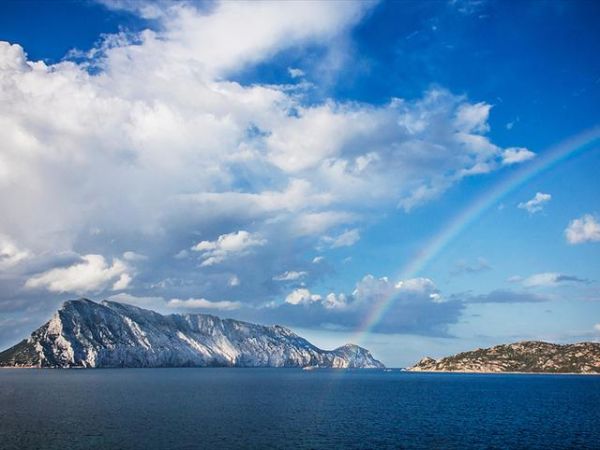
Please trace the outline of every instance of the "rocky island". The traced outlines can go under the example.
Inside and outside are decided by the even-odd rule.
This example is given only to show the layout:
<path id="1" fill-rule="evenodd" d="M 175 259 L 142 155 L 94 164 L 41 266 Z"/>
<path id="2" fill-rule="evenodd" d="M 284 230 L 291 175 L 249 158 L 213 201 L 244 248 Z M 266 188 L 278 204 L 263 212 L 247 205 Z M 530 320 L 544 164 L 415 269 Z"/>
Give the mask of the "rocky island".
<path id="1" fill-rule="evenodd" d="M 30 337 L 0 353 L 0 367 L 96 368 L 107 367 L 316 367 L 331 368 L 383 368 L 384 364 L 373 358 L 369 351 L 356 345 L 348 344 L 331 351 L 322 350 L 285 327 L 277 326 L 265 326 L 203 314 L 180 314 L 162 315 L 156 312 L 121 303 L 106 301 L 99 303 L 86 299 L 66 301 L 49 321 L 32 333 Z"/>
<path id="2" fill-rule="evenodd" d="M 500 345 L 489 348 L 474 350 L 443 358 L 437 360 L 429 357 L 424 358 L 407 370 L 414 371 L 439 372 L 508 373 L 512 372 L 529 373 L 561 373 L 600 374 L 600 343 L 585 342 L 573 344 L 562 345 L 537 341 L 525 341 L 516 343 Z"/>

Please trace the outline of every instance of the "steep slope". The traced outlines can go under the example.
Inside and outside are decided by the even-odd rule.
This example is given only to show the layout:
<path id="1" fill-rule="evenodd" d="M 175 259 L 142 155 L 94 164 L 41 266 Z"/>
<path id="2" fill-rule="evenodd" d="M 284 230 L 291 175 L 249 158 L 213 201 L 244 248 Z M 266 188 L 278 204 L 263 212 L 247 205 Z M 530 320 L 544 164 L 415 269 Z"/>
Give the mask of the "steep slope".
<path id="1" fill-rule="evenodd" d="M 469 372 L 528 372 L 551 373 L 600 373 L 600 343 L 587 342 L 565 345 L 561 345 L 536 341 L 525 341 L 461 353 L 437 360 L 426 357 L 408 370 L 414 371 Z"/>
<path id="2" fill-rule="evenodd" d="M 0 354 L 0 366 L 23 367 L 174 367 L 195 366 L 278 367 L 300 367 L 311 366 L 345 368 L 383 368 L 383 364 L 373 358 L 368 350 L 352 345 L 347 345 L 331 351 L 322 350 L 282 326 L 264 326 L 202 314 L 180 314 L 164 315 L 129 305 L 106 301 L 99 303 L 86 299 L 67 301 L 47 323 L 32 333 L 30 337 Z"/>

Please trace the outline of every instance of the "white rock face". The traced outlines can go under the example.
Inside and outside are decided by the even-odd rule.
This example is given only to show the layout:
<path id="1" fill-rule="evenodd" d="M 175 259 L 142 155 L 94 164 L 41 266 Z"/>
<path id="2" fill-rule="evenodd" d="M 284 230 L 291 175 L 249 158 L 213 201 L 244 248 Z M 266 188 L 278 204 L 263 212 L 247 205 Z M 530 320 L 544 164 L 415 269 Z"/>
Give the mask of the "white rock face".
<path id="1" fill-rule="evenodd" d="M 26 340 L 0 354 L 0 366 L 45 367 L 156 367 L 219 366 L 252 367 L 303 367 L 310 366 L 344 368 L 384 368 L 383 364 L 376 360 L 366 349 L 349 344 L 332 351 L 323 351 L 282 326 L 264 326 L 202 314 L 174 314 L 164 316 L 155 312 L 120 303 L 105 301 L 98 303 L 85 299 L 66 302 L 51 320 L 37 330 Z"/>

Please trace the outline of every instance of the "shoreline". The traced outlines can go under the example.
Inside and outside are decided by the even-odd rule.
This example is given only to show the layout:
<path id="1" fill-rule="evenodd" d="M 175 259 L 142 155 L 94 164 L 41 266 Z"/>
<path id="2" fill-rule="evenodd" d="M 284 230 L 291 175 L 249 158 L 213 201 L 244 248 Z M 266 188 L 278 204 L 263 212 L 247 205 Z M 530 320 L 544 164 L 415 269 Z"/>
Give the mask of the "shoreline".
<path id="1" fill-rule="evenodd" d="M 55 370 L 93 370 L 116 369 L 234 369 L 274 369 L 293 370 L 293 369 L 306 371 L 321 370 L 348 371 L 385 371 L 389 368 L 351 367 L 321 367 L 307 370 L 303 367 L 295 367 L 251 366 L 246 367 L 242 366 L 167 366 L 145 367 L 123 367 L 119 366 L 93 367 L 83 367 L 79 366 L 67 367 L 51 367 L 29 366 L 0 366 L 0 370 L 5 369 L 11 370 L 18 369 L 32 369 Z M 397 368 L 396 371 L 406 371 L 405 369 Z"/>
<path id="2" fill-rule="evenodd" d="M 373 368 L 319 368 L 319 370 L 352 371 L 364 371 L 401 372 L 415 374 L 421 373 L 428 374 L 464 374 L 487 375 L 570 375 L 596 376 L 600 376 L 600 373 L 592 372 L 525 372 L 509 371 L 505 372 L 491 371 L 477 371 L 457 370 L 453 371 L 443 370 L 412 370 L 404 368 L 387 368 L 383 369 Z M 118 369 L 235 369 L 290 369 L 305 370 L 301 367 L 254 367 L 198 366 L 192 367 L 188 366 L 174 367 L 49 367 L 27 366 L 16 367 L 14 366 L 0 366 L 0 370 L 4 369 L 9 370 L 22 369 L 61 370 L 89 370 Z"/>
<path id="3" fill-rule="evenodd" d="M 496 374 L 501 375 L 567 375 L 585 375 L 596 376 L 600 375 L 600 373 L 596 372 L 537 372 L 499 371 L 479 371 L 457 370 L 414 370 L 406 369 L 406 372 L 415 373 L 425 373 L 466 374 L 471 374 L 492 375 Z"/>

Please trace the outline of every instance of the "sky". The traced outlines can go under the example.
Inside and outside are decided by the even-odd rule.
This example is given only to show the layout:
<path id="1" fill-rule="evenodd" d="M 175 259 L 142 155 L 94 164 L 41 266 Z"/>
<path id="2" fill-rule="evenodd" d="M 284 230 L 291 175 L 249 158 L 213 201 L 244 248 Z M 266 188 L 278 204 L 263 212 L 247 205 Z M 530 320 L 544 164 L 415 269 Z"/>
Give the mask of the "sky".
<path id="1" fill-rule="evenodd" d="M 405 367 L 425 356 L 439 357 L 470 349 L 535 338 L 559 343 L 600 340 L 600 58 L 600 3 L 591 1 L 495 1 L 475 0 L 379 2 L 149 2 L 129 0 L 84 1 L 6 1 L 0 9 L 0 349 L 15 344 L 45 322 L 65 300 L 82 297 L 120 301 L 166 313 L 207 313 L 267 324 L 281 323 L 325 349 L 352 342 L 366 347 L 388 366 Z"/>

